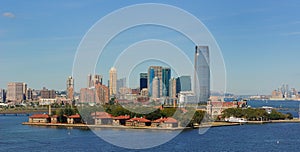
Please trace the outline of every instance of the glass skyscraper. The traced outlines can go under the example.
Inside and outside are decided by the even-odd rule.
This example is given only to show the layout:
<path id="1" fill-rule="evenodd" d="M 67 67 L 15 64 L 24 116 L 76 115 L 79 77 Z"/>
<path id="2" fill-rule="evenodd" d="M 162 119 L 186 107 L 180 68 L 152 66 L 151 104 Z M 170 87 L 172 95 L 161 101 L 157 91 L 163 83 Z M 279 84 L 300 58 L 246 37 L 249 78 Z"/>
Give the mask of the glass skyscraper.
<path id="1" fill-rule="evenodd" d="M 171 69 L 166 67 L 162 69 L 162 82 L 161 80 L 162 84 L 162 96 L 169 96 L 169 81 L 171 78 Z"/>
<path id="2" fill-rule="evenodd" d="M 181 76 L 177 78 L 176 81 L 176 93 L 179 93 L 181 91 L 189 91 L 193 90 L 191 88 L 191 76 Z"/>
<path id="3" fill-rule="evenodd" d="M 196 46 L 195 49 L 195 61 L 194 65 L 195 69 L 194 74 L 194 93 L 199 95 L 199 102 L 207 102 L 209 98 L 210 94 L 210 68 L 209 51 L 209 47 L 207 46 Z"/>
<path id="4" fill-rule="evenodd" d="M 148 74 L 146 73 L 140 73 L 140 90 L 144 89 L 142 88 L 147 88 Z"/>

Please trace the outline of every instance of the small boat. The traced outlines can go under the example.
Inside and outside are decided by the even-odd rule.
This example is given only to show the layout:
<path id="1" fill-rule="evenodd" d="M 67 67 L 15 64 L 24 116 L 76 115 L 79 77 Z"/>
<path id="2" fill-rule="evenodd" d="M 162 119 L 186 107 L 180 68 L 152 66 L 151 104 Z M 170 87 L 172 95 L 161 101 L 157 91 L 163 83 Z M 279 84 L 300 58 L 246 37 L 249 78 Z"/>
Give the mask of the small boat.
<path id="1" fill-rule="evenodd" d="M 245 123 L 248 121 L 244 118 L 240 118 L 232 117 L 228 117 L 230 118 L 225 118 L 225 121 L 230 122 L 241 123 Z"/>

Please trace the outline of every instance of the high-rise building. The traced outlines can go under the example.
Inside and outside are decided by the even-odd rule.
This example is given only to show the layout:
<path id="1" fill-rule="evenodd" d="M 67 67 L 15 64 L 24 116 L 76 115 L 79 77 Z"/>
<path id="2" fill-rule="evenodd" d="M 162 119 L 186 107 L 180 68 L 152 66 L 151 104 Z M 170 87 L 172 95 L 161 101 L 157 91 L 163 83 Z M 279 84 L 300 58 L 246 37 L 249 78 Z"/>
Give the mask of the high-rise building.
<path id="1" fill-rule="evenodd" d="M 148 74 L 146 73 L 140 73 L 140 90 L 145 89 L 143 88 L 147 88 L 147 85 L 148 81 L 147 83 L 148 79 Z"/>
<path id="2" fill-rule="evenodd" d="M 80 103 L 96 103 L 96 98 L 97 100 L 95 88 L 81 88 L 80 91 Z"/>
<path id="3" fill-rule="evenodd" d="M 172 98 L 176 98 L 176 93 L 177 95 L 176 91 L 177 85 L 176 83 L 178 81 L 174 78 L 171 78 L 169 81 L 169 97 Z"/>
<path id="4" fill-rule="evenodd" d="M 117 93 L 117 72 L 116 68 L 112 67 L 109 71 L 109 78 L 110 76 L 109 83 L 109 87 L 110 95 L 113 96 L 111 95 L 116 95 Z"/>
<path id="5" fill-rule="evenodd" d="M 5 89 L 0 89 L 0 102 L 5 102 L 6 100 L 6 93 Z"/>
<path id="6" fill-rule="evenodd" d="M 22 102 L 20 101 L 24 100 L 26 89 L 24 87 L 28 86 L 24 83 L 20 82 L 10 82 L 9 84 L 8 82 L 7 91 L 7 101 Z"/>
<path id="7" fill-rule="evenodd" d="M 161 88 L 162 90 L 162 96 L 169 96 L 169 81 L 171 77 L 171 69 L 166 67 L 165 67 L 163 68 L 162 69 L 162 81 L 161 79 L 162 86 L 161 84 L 162 88 Z"/>
<path id="8" fill-rule="evenodd" d="M 32 89 L 28 88 L 27 89 L 26 96 L 27 100 L 31 101 L 32 99 L 33 101 L 33 93 Z"/>
<path id="9" fill-rule="evenodd" d="M 95 74 L 92 81 L 93 81 L 93 85 L 96 86 L 96 84 L 102 84 L 100 85 L 104 84 L 102 82 L 103 79 L 102 75 L 99 75 Z"/>
<path id="10" fill-rule="evenodd" d="M 181 76 L 177 78 L 176 79 L 176 92 L 177 94 L 181 92 L 179 91 L 189 91 L 193 90 L 191 88 L 191 76 Z"/>
<path id="11" fill-rule="evenodd" d="M 117 92 L 119 93 L 121 88 L 125 88 L 126 86 L 126 77 L 122 78 L 117 80 Z"/>
<path id="12" fill-rule="evenodd" d="M 98 82 L 95 86 L 96 92 L 96 102 L 101 104 L 105 104 L 109 102 L 109 88 L 106 86 L 99 83 Z"/>
<path id="13" fill-rule="evenodd" d="M 160 81 L 158 77 L 154 77 L 153 81 L 152 82 L 152 98 L 160 98 Z"/>
<path id="14" fill-rule="evenodd" d="M 195 49 L 195 57 L 194 70 L 195 68 L 194 75 L 194 93 L 200 94 L 199 95 L 199 102 L 207 102 L 209 98 L 210 94 L 210 65 L 209 54 L 209 50 L 208 46 L 196 46 Z"/>
<path id="15" fill-rule="evenodd" d="M 153 86 L 153 80 L 156 76 L 160 81 L 162 80 L 162 67 L 160 66 L 150 66 L 148 69 L 148 82 L 147 87 L 148 85 L 148 90 L 149 96 L 152 96 L 152 90 L 153 92 L 152 86 L 153 88 L 152 84 Z M 160 89 L 159 94 L 162 95 L 162 89 Z M 162 83 L 160 83 L 159 89 L 160 88 L 162 88 Z"/>
<path id="16" fill-rule="evenodd" d="M 45 88 L 42 88 L 44 89 L 40 91 L 41 97 L 43 99 L 55 99 L 56 98 L 56 94 L 55 90 L 49 90 Z"/>
<path id="17" fill-rule="evenodd" d="M 69 99 L 73 100 L 74 98 L 74 80 L 72 76 L 69 76 L 66 83 L 67 90 L 65 91 L 67 91 L 67 95 L 68 99 Z"/>
<path id="18" fill-rule="evenodd" d="M 93 83 L 92 76 L 90 73 L 87 78 L 87 87 L 89 88 L 93 87 Z"/>

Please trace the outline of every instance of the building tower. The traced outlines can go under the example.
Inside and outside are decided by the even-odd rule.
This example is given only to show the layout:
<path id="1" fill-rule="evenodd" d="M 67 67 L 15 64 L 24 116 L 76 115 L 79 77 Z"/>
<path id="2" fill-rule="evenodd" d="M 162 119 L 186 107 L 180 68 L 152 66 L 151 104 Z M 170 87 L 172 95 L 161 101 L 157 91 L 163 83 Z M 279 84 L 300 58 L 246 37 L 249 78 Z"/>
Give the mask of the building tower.
<path id="1" fill-rule="evenodd" d="M 175 78 L 171 78 L 169 81 L 169 97 L 172 98 L 176 98 L 176 90 L 177 86 L 176 83 L 176 79 Z"/>
<path id="2" fill-rule="evenodd" d="M 146 73 L 140 73 L 140 90 L 145 89 L 143 88 L 147 88 L 148 74 Z"/>
<path id="3" fill-rule="evenodd" d="M 152 98 L 160 98 L 160 79 L 159 81 L 158 77 L 154 77 L 153 81 L 152 82 Z"/>
<path id="4" fill-rule="evenodd" d="M 171 69 L 166 67 L 164 68 L 162 68 L 162 79 L 161 81 L 162 85 L 161 90 L 162 88 L 162 95 L 160 96 L 165 96 L 163 97 L 169 96 L 169 81 L 171 77 Z"/>
<path id="5" fill-rule="evenodd" d="M 103 79 L 102 75 L 99 75 L 95 74 L 92 81 L 93 81 L 93 86 L 97 86 L 95 85 L 100 84 L 102 85 L 102 81 Z"/>
<path id="6" fill-rule="evenodd" d="M 199 95 L 199 102 L 207 102 L 209 98 L 210 94 L 210 65 L 209 54 L 209 50 L 208 46 L 196 46 L 195 49 L 195 58 L 194 69 L 195 67 L 194 76 L 194 89 L 193 91 Z"/>
<path id="7" fill-rule="evenodd" d="M 117 93 L 117 72 L 116 68 L 112 67 L 109 72 L 109 78 L 110 76 L 109 83 L 109 89 L 110 95 L 116 95 Z"/>
<path id="8" fill-rule="evenodd" d="M 92 75 L 90 74 L 88 74 L 87 81 L 87 87 L 89 88 L 93 87 Z"/>
<path id="9" fill-rule="evenodd" d="M 72 76 L 69 76 L 66 83 L 67 96 L 69 100 L 70 99 L 73 100 L 74 98 L 74 80 Z"/>
<path id="10" fill-rule="evenodd" d="M 153 90 L 152 88 L 153 84 L 153 80 L 156 76 L 161 82 L 162 78 L 162 67 L 160 66 L 150 66 L 148 69 L 148 84 L 147 82 L 149 96 L 152 96 L 152 90 Z M 160 89 L 159 94 L 160 92 L 160 97 L 162 94 L 162 89 Z M 160 87 L 158 88 L 162 88 L 162 83 L 160 83 Z"/>
<path id="11" fill-rule="evenodd" d="M 8 82 L 7 91 L 7 101 L 22 102 L 20 101 L 24 100 L 24 96 L 26 91 L 25 87 L 26 87 L 28 86 L 24 83 L 20 82 L 10 82 L 9 84 Z"/>

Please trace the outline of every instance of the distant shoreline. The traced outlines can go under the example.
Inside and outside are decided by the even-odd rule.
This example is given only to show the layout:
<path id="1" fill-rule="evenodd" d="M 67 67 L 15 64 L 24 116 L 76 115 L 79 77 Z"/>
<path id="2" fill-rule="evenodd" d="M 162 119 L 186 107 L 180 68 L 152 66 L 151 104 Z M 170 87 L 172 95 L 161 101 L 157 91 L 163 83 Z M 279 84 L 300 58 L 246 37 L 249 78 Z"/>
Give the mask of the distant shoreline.
<path id="1" fill-rule="evenodd" d="M 102 125 L 97 125 L 77 124 L 57 123 L 37 123 L 23 122 L 22 125 L 36 126 L 53 127 L 60 127 L 67 128 L 71 127 L 73 128 L 92 129 L 99 129 L 103 128 L 116 129 L 138 129 L 157 130 L 174 130 L 172 131 L 191 129 L 205 128 L 214 127 L 222 127 L 231 126 L 244 125 L 241 123 L 221 122 L 213 122 L 205 124 L 202 124 L 198 126 L 192 127 L 186 127 L 168 128 L 150 127 L 140 127 L 126 126 L 122 126 Z M 291 120 L 281 120 L 261 121 L 249 121 L 245 124 L 257 124 L 276 123 L 300 123 L 300 120 L 295 118 Z"/>

